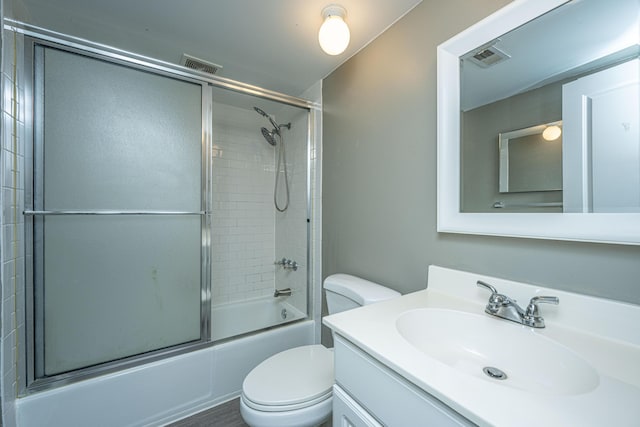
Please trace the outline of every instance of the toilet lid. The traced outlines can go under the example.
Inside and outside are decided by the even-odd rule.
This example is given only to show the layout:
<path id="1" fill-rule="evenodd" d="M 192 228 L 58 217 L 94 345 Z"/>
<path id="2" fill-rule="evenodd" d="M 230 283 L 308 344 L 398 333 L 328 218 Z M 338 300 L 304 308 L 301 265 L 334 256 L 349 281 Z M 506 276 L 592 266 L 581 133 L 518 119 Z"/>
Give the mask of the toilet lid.
<path id="1" fill-rule="evenodd" d="M 310 345 L 295 348 L 279 353 L 263 361 L 248 374 L 243 383 L 243 398 L 252 406 L 302 407 L 306 404 L 313 404 L 330 396 L 334 380 L 334 371 L 333 352 L 321 345 Z"/>

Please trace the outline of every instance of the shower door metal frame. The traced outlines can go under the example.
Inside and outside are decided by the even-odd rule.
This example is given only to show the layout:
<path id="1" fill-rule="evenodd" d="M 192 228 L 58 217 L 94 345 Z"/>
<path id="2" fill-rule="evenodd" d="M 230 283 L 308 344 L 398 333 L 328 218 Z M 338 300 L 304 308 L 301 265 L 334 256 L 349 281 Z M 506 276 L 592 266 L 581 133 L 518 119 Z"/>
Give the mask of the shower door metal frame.
<path id="1" fill-rule="evenodd" d="M 26 109 L 26 130 L 25 193 L 25 246 L 27 255 L 25 264 L 26 290 L 26 383 L 21 391 L 30 392 L 48 389 L 91 377 L 179 354 L 205 346 L 210 340 L 211 251 L 210 238 L 211 216 L 211 127 L 212 93 L 210 85 L 197 79 L 170 73 L 95 52 L 88 52 L 76 47 L 31 37 L 25 37 L 25 97 L 32 106 Z M 42 249 L 34 239 L 35 234 L 42 236 L 42 218 L 46 216 L 67 216 L 71 215 L 133 215 L 137 216 L 176 215 L 196 215 L 201 218 L 200 327 L 200 339 L 160 349 L 59 374 L 39 378 L 36 372 L 43 372 L 43 359 L 34 352 L 36 344 L 41 345 L 44 341 L 41 331 L 36 325 L 43 325 L 43 319 L 38 317 L 44 311 L 35 306 L 35 301 L 43 302 L 37 295 L 42 295 L 43 273 L 42 256 L 35 257 Z M 43 209 L 43 138 L 43 75 L 36 74 L 36 68 L 43 69 L 43 53 L 47 47 L 75 54 L 198 85 L 201 89 L 201 210 L 196 212 L 140 210 L 123 211 L 107 210 L 71 211 L 64 210 L 48 211 Z"/>
<path id="2" fill-rule="evenodd" d="M 19 394 L 24 395 L 66 385 L 77 381 L 94 377 L 215 345 L 211 338 L 210 322 L 211 308 L 211 213 L 212 175 L 211 160 L 213 124 L 212 118 L 213 98 L 211 87 L 215 87 L 304 109 L 308 112 L 307 153 L 307 269 L 306 279 L 307 295 L 307 319 L 320 320 L 320 305 L 316 300 L 311 284 L 321 279 L 321 271 L 315 271 L 315 257 L 321 257 L 311 248 L 313 236 L 320 238 L 320 230 L 314 230 L 315 212 L 312 180 L 320 176 L 317 161 L 321 149 L 316 140 L 316 116 L 322 112 L 321 104 L 305 99 L 288 95 L 229 79 L 223 78 L 97 43 L 89 41 L 10 19 L 5 19 L 5 30 L 12 31 L 24 37 L 24 69 L 19 71 L 24 82 L 25 128 L 25 278 L 25 333 L 19 340 L 26 348 L 26 358 L 19 357 Z M 33 220 L 36 214 L 75 214 L 116 215 L 122 213 L 114 211 L 90 212 L 37 212 L 29 201 L 33 201 L 34 119 L 33 91 L 34 45 L 48 46 L 175 78 L 203 84 L 202 99 L 202 154 L 207 163 L 203 170 L 202 246 L 202 276 L 204 283 L 201 289 L 201 340 L 146 354 L 131 357 L 124 360 L 107 363 L 44 379 L 35 379 L 35 357 L 33 349 L 34 340 L 33 269 L 28 267 L 33 264 Z M 151 213 L 145 211 L 127 212 L 142 215 Z M 312 177 L 312 163 L 315 171 Z"/>

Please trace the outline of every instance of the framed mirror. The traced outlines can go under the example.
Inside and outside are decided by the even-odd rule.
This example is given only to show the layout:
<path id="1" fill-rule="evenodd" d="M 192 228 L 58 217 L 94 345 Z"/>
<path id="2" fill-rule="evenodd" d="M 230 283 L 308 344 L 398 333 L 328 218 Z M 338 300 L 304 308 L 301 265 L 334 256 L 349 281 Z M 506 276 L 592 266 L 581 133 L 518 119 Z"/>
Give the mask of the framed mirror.
<path id="1" fill-rule="evenodd" d="M 598 0 L 517 0 L 438 47 L 438 232 L 446 232 L 640 245 L 640 103 L 640 27 L 636 0 L 605 2 Z M 520 193 L 499 193 L 500 157 L 496 152 L 496 135 L 562 120 L 562 190 Z M 483 115 L 498 121 L 495 131 L 485 120 L 477 121 L 483 126 L 471 126 L 474 120 L 469 113 L 480 108 L 492 108 L 492 113 Z M 517 202 L 523 194 L 535 194 L 538 199 L 531 199 L 532 209 L 511 209 L 507 196 Z M 607 87 L 597 86 L 599 73 L 618 73 L 622 78 Z M 482 209 L 468 208 L 468 199 L 479 196 L 483 186 L 490 189 L 481 201 Z M 488 155 L 482 148 L 482 132 L 490 132 Z M 558 204 L 554 211 L 540 212 L 539 205 Z M 559 200 L 548 201 L 549 193 L 558 193 Z M 610 113 L 602 118 L 599 111 Z M 599 80 L 612 81 L 608 76 Z"/>
<path id="2" fill-rule="evenodd" d="M 549 191 L 562 191 L 562 122 L 559 121 L 501 133 L 498 136 L 499 166 L 499 193 L 507 193 Z"/>

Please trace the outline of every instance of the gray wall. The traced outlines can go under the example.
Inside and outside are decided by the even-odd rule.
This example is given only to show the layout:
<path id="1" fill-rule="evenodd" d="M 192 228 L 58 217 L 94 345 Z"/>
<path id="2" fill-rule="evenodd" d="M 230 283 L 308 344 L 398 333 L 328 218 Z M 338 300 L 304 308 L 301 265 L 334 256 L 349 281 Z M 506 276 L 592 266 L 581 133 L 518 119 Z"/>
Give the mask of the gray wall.
<path id="1" fill-rule="evenodd" d="M 561 289 L 636 303 L 640 303 L 640 247 L 436 233 L 436 46 L 509 2 L 505 0 L 424 0 L 421 4 L 362 51 L 325 79 L 323 91 L 324 114 L 323 139 L 323 277 L 336 272 L 352 273 L 385 284 L 403 293 L 411 292 L 426 287 L 428 265 L 433 264 Z"/>

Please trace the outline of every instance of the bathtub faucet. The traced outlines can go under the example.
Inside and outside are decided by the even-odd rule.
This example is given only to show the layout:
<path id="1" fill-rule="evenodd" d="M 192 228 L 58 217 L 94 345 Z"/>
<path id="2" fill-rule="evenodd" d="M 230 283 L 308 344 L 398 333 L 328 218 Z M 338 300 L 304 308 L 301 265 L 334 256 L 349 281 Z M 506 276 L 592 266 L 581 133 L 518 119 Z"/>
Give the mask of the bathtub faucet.
<path id="1" fill-rule="evenodd" d="M 292 292 L 291 288 L 286 288 L 282 289 L 276 289 L 274 293 L 274 297 L 285 296 L 291 296 Z"/>
<path id="2" fill-rule="evenodd" d="M 282 258 L 283 259 L 274 262 L 275 265 L 279 265 L 283 267 L 286 270 L 290 270 L 297 271 L 298 267 L 298 266 L 297 262 L 290 259 Z"/>

